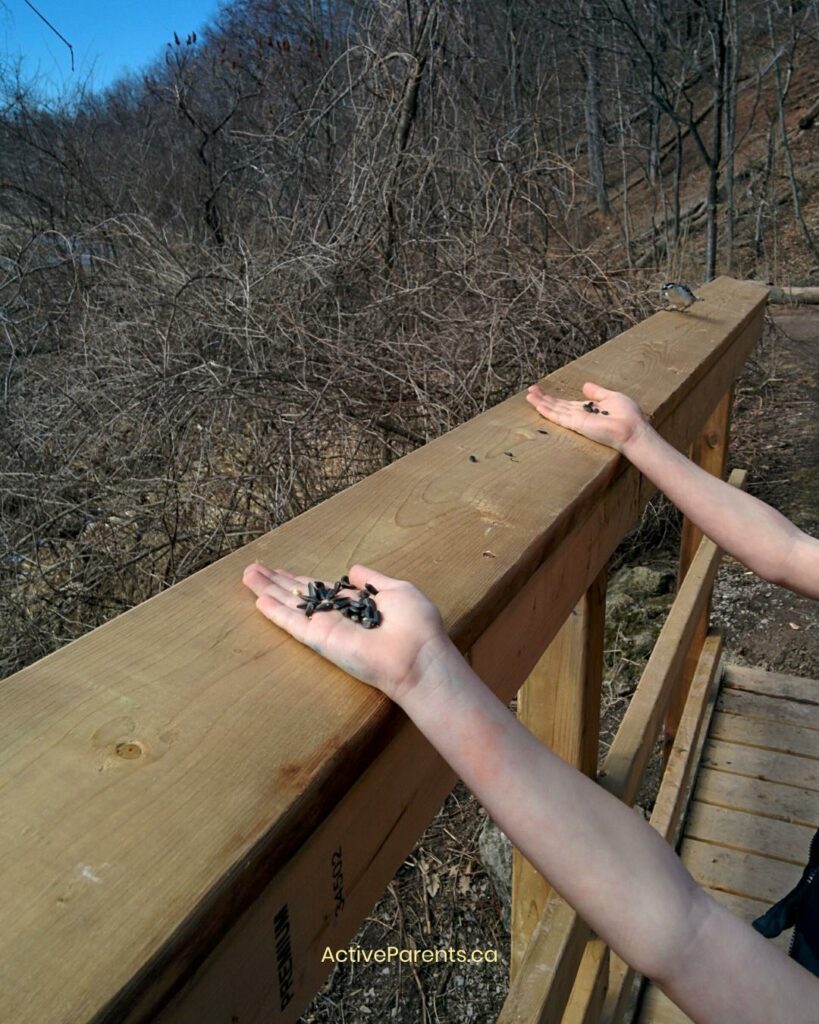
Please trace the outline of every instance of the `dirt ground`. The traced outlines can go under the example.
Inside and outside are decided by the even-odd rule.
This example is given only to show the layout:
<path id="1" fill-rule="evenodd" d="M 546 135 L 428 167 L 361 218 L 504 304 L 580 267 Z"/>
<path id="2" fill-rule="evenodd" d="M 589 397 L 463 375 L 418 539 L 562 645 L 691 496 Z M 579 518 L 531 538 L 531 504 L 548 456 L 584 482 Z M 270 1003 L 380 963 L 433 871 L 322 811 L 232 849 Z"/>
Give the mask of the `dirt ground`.
<path id="1" fill-rule="evenodd" d="M 775 336 L 771 344 L 771 407 L 777 414 L 755 417 L 751 399 L 738 411 L 732 464 L 749 469 L 748 490 L 773 506 L 808 533 L 819 534 L 817 499 L 819 487 L 819 309 L 807 307 L 774 307 Z M 714 591 L 713 622 L 724 634 L 729 658 L 735 662 L 819 679 L 819 620 L 814 602 L 761 580 L 733 560 L 725 560 Z M 754 465 L 741 462 L 742 448 L 750 445 L 749 434 L 740 432 L 745 425 L 755 431 L 754 446 L 760 454 Z"/>
<path id="2" fill-rule="evenodd" d="M 501 902 L 481 860 L 478 841 L 487 813 L 459 782 L 351 944 L 365 950 L 384 947 L 496 949 L 497 963 L 338 965 L 302 1017 L 302 1024 L 358 1024 L 386 1020 L 398 1024 L 493 1024 L 507 992 L 509 932 L 503 924 Z M 819 309 L 775 307 L 764 342 L 742 377 L 736 392 L 730 465 L 749 469 L 748 490 L 775 507 L 807 532 L 819 534 L 816 504 L 819 451 Z M 763 582 L 731 559 L 724 561 L 715 586 L 712 622 L 724 632 L 728 660 L 819 679 L 819 618 L 811 601 Z M 632 687 L 623 678 L 623 664 L 608 651 L 601 736 L 604 745 L 625 710 Z M 642 552 L 638 563 L 662 571 L 674 570 L 673 542 L 651 557 Z M 650 808 L 653 787 L 648 784 L 638 802 Z M 631 658 L 635 674 L 642 668 L 639 660 Z M 663 617 L 650 625 L 655 636 Z"/>

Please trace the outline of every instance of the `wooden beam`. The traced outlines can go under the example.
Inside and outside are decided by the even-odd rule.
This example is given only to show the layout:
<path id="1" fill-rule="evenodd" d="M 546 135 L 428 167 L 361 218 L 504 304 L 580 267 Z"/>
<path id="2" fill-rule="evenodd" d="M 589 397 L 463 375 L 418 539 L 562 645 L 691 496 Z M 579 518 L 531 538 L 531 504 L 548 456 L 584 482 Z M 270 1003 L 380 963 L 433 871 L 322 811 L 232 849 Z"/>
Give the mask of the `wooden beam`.
<path id="1" fill-rule="evenodd" d="M 610 749 L 599 782 L 609 791 L 630 805 L 634 801 L 675 683 L 679 677 L 690 641 L 708 597 L 721 557 L 721 551 L 710 539 L 704 538 L 675 599 Z M 728 481 L 734 486 L 743 487 L 746 475 L 745 471 L 735 470 Z"/>
<path id="2" fill-rule="evenodd" d="M 709 573 L 715 572 L 720 551 L 705 537 L 685 583 L 670 610 L 665 624 L 606 759 L 600 778 L 608 790 L 628 804 L 633 803 L 662 719 L 662 701 L 666 699 L 675 675 L 681 669 L 686 634 L 693 629 L 703 597 L 709 586 Z M 594 952 L 579 950 L 571 940 L 580 923 L 576 915 L 566 914 L 561 919 L 565 927 L 572 929 L 572 936 L 555 936 L 539 925 L 534 932 L 519 971 L 513 981 L 504 1008 L 509 1005 L 509 1020 L 528 1020 L 522 1009 L 550 1005 L 555 998 L 563 1015 L 576 974 L 583 960 L 583 989 L 594 993 L 600 985 L 598 974 L 603 961 L 595 962 Z M 701 663 L 695 676 L 697 688 L 692 691 L 691 710 L 686 706 L 686 728 L 681 731 L 675 759 L 668 766 L 672 773 L 662 785 L 655 809 L 657 823 L 667 837 L 675 834 L 683 804 L 673 803 L 675 796 L 687 802 L 695 760 L 691 758 L 691 750 L 700 751 L 700 729 L 708 706 L 708 718 L 715 698 L 715 680 L 721 649 L 721 639 L 714 637 L 703 648 Z M 534 973 L 526 965 L 542 961 L 555 965 L 553 971 Z M 554 948 L 562 949 L 564 958 L 558 969 Z M 744 481 L 744 474 L 736 471 L 731 480 L 738 485 Z M 615 964 L 609 989 L 616 988 L 618 969 Z M 549 904 L 559 897 L 553 892 L 549 896 Z M 558 997 L 552 996 L 548 990 L 556 987 Z M 676 794 L 683 782 L 685 792 Z M 637 714 L 629 714 L 633 706 L 637 708 Z M 574 1013 L 581 1014 L 580 1008 L 575 1006 Z M 561 1016 L 549 1018 L 559 1022 Z"/>
<path id="3" fill-rule="evenodd" d="M 603 1010 L 608 989 L 611 953 L 604 941 L 593 936 L 588 942 L 578 969 L 573 989 L 561 1024 L 598 1024 Z"/>
<path id="4" fill-rule="evenodd" d="M 726 391 L 709 416 L 689 452 L 692 461 L 706 471 L 720 479 L 724 479 L 727 463 L 733 393 L 733 386 Z M 674 690 L 664 725 L 664 762 L 669 755 L 673 744 L 673 740 L 686 700 L 689 687 L 698 663 L 700 652 L 708 630 L 711 606 L 710 594 L 693 634 L 679 683 Z M 702 532 L 687 518 L 683 517 L 678 576 L 678 590 L 703 537 Z"/>
<path id="5" fill-rule="evenodd" d="M 547 901 L 546 908 L 533 933 L 516 980 L 512 985 L 497 1020 L 497 1024 L 558 1024 L 561 1020 L 573 988 L 575 975 L 591 933 L 588 927 L 568 904 L 552 891 Z"/>
<path id="6" fill-rule="evenodd" d="M 112 1022 L 154 1020 L 172 1000 L 181 1009 L 218 961 L 227 979 L 221 1005 L 287 1024 L 314 994 L 306 982 L 279 1011 L 306 938 L 273 900 L 266 923 L 267 942 L 255 952 L 258 983 L 243 992 L 242 931 L 285 876 L 295 880 L 286 905 L 303 907 L 311 941 L 353 934 L 365 914 L 353 900 L 337 915 L 320 831 L 342 805 L 352 817 L 333 824 L 348 827 L 360 804 L 344 801 L 367 772 L 386 773 L 377 795 L 384 807 L 361 826 L 361 872 L 395 871 L 451 779 L 427 744 L 401 739 L 408 724 L 383 696 L 348 677 L 264 621 L 241 582 L 242 568 L 252 560 L 301 569 L 318 578 L 333 579 L 359 560 L 415 582 L 439 605 L 450 634 L 499 694 L 511 696 L 637 516 L 652 488 L 614 452 L 543 422 L 520 394 L 6 680 L 0 686 L 0 897 L 9 926 L 0 936 L 4 981 L 0 994 L 0 1017 L 13 1020 L 20 1005 L 40 1024 L 73 1019 Z M 586 378 L 633 393 L 662 435 L 683 450 L 738 372 L 759 337 L 765 289 L 721 278 L 702 289 L 703 305 L 687 317 L 660 313 L 552 375 L 544 386 L 554 393 L 576 398 Z M 402 767 L 381 758 L 392 745 L 404 753 Z M 404 775 L 426 781 L 408 795 Z M 427 810 L 409 810 L 429 787 Z M 316 862 L 307 885 L 300 865 Z M 397 823 L 404 814 L 413 818 L 404 834 Z"/>
<path id="7" fill-rule="evenodd" d="M 722 640 L 720 634 L 712 633 L 705 640 L 689 691 L 689 695 L 682 715 L 651 817 L 650 823 L 675 849 L 678 844 L 687 807 L 689 803 L 703 747 L 719 689 Z M 612 956 L 607 993 L 599 1024 L 619 1024 L 624 1018 L 632 994 L 635 972 L 620 957 Z"/>
<path id="8" fill-rule="evenodd" d="M 605 567 L 585 593 L 540 659 L 518 694 L 517 714 L 520 721 L 543 743 L 565 760 L 594 779 L 597 769 L 607 573 Z M 513 852 L 512 914 L 510 979 L 514 979 L 533 931 L 544 911 L 551 887 L 516 847 Z"/>

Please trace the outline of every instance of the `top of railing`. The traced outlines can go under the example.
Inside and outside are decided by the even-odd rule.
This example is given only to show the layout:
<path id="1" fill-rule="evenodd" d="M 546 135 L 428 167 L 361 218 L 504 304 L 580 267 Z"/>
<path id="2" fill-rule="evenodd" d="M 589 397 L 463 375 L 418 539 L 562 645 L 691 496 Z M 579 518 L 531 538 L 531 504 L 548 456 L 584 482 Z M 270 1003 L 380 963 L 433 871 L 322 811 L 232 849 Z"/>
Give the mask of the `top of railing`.
<path id="1" fill-rule="evenodd" d="M 332 580 L 358 561 L 414 582 L 435 601 L 454 640 L 498 690 L 510 694 L 531 662 L 523 622 L 515 651 L 496 641 L 527 585 L 539 621 L 538 654 L 638 514 L 651 488 L 617 453 L 544 422 L 519 394 L 17 674 L 0 683 L 0 897 L 5 923 L 0 940 L 0 1016 L 6 1020 L 148 1019 L 322 820 L 394 735 L 403 717 L 384 697 L 340 672 L 263 619 L 241 580 L 243 567 L 254 559 Z M 689 314 L 661 312 L 549 376 L 544 386 L 552 393 L 575 398 L 588 378 L 632 395 L 671 443 L 684 448 L 741 368 L 767 295 L 759 285 L 721 278 L 700 290 L 705 301 Z"/>

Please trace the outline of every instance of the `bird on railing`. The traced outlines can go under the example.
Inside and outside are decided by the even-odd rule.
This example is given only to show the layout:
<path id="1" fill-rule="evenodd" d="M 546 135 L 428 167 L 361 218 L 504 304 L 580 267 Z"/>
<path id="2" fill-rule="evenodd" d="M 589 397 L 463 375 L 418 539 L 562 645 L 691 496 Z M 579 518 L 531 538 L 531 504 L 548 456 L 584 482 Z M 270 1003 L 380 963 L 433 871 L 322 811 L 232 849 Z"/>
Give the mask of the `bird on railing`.
<path id="1" fill-rule="evenodd" d="M 702 300 L 697 297 L 685 284 L 669 282 L 663 285 L 660 290 L 661 296 L 670 306 L 686 313 L 694 303 Z"/>

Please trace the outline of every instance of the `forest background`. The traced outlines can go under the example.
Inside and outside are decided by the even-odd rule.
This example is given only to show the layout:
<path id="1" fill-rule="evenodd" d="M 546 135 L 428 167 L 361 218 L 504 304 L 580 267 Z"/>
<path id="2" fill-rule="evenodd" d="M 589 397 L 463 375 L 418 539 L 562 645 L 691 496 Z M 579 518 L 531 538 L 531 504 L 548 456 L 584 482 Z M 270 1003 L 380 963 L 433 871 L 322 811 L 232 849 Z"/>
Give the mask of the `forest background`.
<path id="1" fill-rule="evenodd" d="M 721 272 L 781 284 L 819 284 L 819 4 L 728 0 L 507 0 L 503 2 L 232 0 L 204 32 L 174 34 L 158 63 L 97 93 L 81 85 L 55 99 L 8 62 L 0 64 L 0 604 L 0 678 L 31 663 L 521 389 L 656 310 L 663 280 L 703 281 Z M 493 970 L 379 976 L 374 969 L 336 970 L 304 1020 L 494 1020 L 506 982 L 503 962 Z M 477 849 L 480 812 L 456 789 L 436 826 L 456 835 L 461 867 L 449 880 L 452 898 L 435 912 L 435 932 L 478 948 L 509 943 Z M 371 919 L 370 946 L 417 927 L 418 943 L 430 936 L 430 902 L 444 883 L 422 842 Z M 672 551 L 677 521 L 655 503 L 617 558 L 623 563 Z M 744 386 L 764 398 L 772 374 L 761 353 Z M 759 433 L 749 429 L 744 453 L 757 462 Z M 633 676 L 609 650 L 610 676 Z M 416 896 L 395 889 L 418 878 Z"/>

